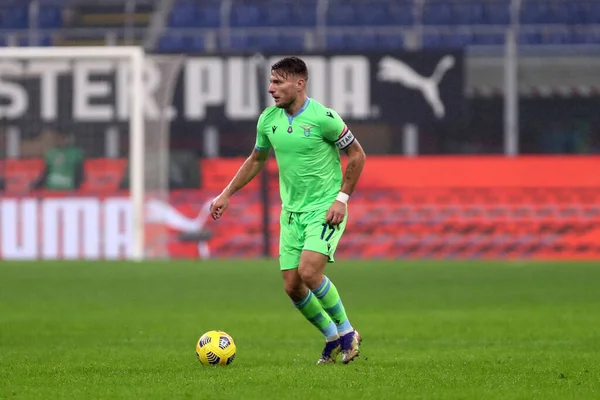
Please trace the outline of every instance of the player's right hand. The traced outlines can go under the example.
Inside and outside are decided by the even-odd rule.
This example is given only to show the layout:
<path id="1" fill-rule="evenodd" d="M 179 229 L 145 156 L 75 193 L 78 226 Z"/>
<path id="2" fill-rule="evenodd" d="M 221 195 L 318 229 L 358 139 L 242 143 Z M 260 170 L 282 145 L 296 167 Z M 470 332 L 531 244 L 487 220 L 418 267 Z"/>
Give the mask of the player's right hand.
<path id="1" fill-rule="evenodd" d="M 222 193 L 213 200 L 210 205 L 210 213 L 213 219 L 216 220 L 220 218 L 227 208 L 229 203 L 229 196 L 223 193 Z"/>

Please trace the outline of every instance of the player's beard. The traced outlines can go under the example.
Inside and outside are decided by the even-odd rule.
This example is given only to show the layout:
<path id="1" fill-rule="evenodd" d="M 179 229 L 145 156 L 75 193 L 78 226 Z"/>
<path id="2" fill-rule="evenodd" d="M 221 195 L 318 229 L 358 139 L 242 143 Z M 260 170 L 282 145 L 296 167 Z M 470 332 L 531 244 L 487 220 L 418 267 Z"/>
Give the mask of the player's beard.
<path id="1" fill-rule="evenodd" d="M 296 99 L 295 98 L 291 98 L 291 99 L 284 103 L 280 101 L 278 104 L 275 105 L 279 108 L 286 109 L 288 109 L 294 103 Z"/>

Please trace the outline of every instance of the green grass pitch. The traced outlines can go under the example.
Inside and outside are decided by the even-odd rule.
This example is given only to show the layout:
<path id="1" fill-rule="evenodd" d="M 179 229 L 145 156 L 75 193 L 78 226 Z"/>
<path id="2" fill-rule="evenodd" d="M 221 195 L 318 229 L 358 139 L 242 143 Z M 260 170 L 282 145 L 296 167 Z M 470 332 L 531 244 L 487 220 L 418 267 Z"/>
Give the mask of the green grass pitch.
<path id="1" fill-rule="evenodd" d="M 284 293 L 277 261 L 231 261 L 122 263 L 118 262 L 72 262 L 0 263 L 0 399 L 187 399 L 446 399 L 600 399 L 600 263 L 486 262 L 426 262 L 340 261 L 328 267 L 327 274 L 338 287 L 351 320 L 364 338 L 361 357 L 349 365 L 315 366 L 323 344 L 320 334 L 296 311 Z M 213 329 L 225 330 L 233 336 L 238 348 L 237 358 L 229 367 L 202 367 L 195 357 L 195 343 L 203 332 Z"/>

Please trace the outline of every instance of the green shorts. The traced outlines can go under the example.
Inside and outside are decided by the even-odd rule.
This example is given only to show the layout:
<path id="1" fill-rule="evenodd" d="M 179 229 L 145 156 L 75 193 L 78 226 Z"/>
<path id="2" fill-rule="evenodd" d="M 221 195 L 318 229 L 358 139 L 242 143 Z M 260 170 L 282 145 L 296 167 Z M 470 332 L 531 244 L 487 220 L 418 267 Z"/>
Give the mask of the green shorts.
<path id="1" fill-rule="evenodd" d="M 300 256 L 303 250 L 308 250 L 320 253 L 329 256 L 329 262 L 334 262 L 334 255 L 335 251 L 344 231 L 348 216 L 347 212 L 343 222 L 337 226 L 331 226 L 326 223 L 326 216 L 328 209 L 310 212 L 296 213 L 282 210 L 280 218 L 280 266 L 281 270 L 285 270 L 297 268 L 299 264 Z"/>

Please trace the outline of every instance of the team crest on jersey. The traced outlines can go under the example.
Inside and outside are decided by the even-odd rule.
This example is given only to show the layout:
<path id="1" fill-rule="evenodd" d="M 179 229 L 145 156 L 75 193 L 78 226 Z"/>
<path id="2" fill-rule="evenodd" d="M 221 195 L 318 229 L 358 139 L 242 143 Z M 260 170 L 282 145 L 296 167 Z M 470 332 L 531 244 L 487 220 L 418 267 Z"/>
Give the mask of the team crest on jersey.
<path id="1" fill-rule="evenodd" d="M 310 136 L 310 130 L 315 126 L 311 125 L 307 125 L 309 126 L 302 126 L 300 127 L 304 130 L 304 134 L 306 137 Z"/>

